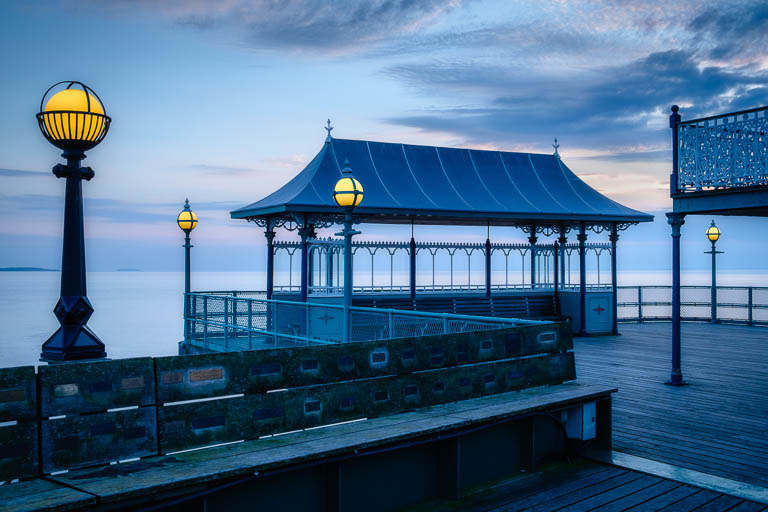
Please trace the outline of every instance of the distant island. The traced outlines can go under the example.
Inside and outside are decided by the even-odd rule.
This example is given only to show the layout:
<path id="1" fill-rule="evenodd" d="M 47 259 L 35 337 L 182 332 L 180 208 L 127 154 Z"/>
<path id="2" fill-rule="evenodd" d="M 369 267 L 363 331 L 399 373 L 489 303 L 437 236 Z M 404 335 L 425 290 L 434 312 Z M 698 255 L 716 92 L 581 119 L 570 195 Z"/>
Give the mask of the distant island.
<path id="1" fill-rule="evenodd" d="M 31 271 L 38 272 L 59 272 L 55 269 L 51 269 L 36 267 L 0 267 L 0 271 L 17 272 L 25 271 L 27 272 Z"/>
<path id="2" fill-rule="evenodd" d="M 130 268 L 126 268 L 122 269 L 118 269 L 115 271 L 120 272 L 138 272 L 142 271 L 140 269 Z"/>

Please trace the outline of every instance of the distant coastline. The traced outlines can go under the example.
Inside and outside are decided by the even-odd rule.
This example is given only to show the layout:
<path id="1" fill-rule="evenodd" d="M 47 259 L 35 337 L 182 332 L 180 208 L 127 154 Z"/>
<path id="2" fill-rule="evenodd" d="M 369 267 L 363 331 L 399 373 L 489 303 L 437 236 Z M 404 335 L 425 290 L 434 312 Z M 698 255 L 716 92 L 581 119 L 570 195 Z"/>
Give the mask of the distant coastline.
<path id="1" fill-rule="evenodd" d="M 0 272 L 59 272 L 55 269 L 50 269 L 37 267 L 0 267 Z"/>

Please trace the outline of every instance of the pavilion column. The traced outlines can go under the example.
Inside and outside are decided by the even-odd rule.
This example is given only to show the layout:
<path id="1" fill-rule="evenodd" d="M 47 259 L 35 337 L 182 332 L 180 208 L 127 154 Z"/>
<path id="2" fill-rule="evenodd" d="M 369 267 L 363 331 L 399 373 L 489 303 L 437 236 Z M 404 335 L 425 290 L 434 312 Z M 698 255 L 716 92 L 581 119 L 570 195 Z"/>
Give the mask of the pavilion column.
<path id="1" fill-rule="evenodd" d="M 326 246 L 326 278 L 325 280 L 326 288 L 331 288 L 333 285 L 333 253 L 332 246 Z"/>
<path id="2" fill-rule="evenodd" d="M 275 232 L 271 220 L 268 218 L 265 232 L 265 236 L 267 241 L 267 257 L 266 280 L 266 296 L 267 300 L 272 299 L 274 284 L 274 244 Z"/>
<path id="3" fill-rule="evenodd" d="M 413 234 L 410 240 L 409 253 L 409 275 L 410 297 L 411 299 L 415 299 L 416 291 L 416 243 Z"/>
<path id="4" fill-rule="evenodd" d="M 617 296 L 618 292 L 617 273 L 617 243 L 619 238 L 617 225 L 614 221 L 609 238 L 611 245 L 611 271 L 612 293 L 612 335 L 619 335 L 618 326 L 618 300 Z"/>
<path id="5" fill-rule="evenodd" d="M 667 213 L 668 221 L 672 229 L 672 369 L 670 378 L 665 384 L 680 386 L 685 384 L 681 369 L 681 336 L 680 313 L 681 304 L 680 289 L 680 248 L 681 228 L 684 223 L 684 214 L 676 213 Z"/>
<path id="6" fill-rule="evenodd" d="M 565 266 L 566 246 L 567 242 L 566 231 L 566 227 L 562 226 L 560 230 L 560 234 L 558 240 L 559 247 L 561 252 L 560 265 L 560 272 L 561 278 L 560 280 L 561 288 L 565 289 Z M 554 271 L 557 272 L 557 267 Z"/>
<path id="7" fill-rule="evenodd" d="M 536 253 L 535 244 L 537 243 L 536 230 L 536 226 L 531 224 L 531 231 L 528 240 L 530 244 L 531 248 L 531 261 L 530 265 L 531 277 L 530 281 L 531 283 L 531 289 L 535 289 L 536 285 Z"/>
<path id="8" fill-rule="evenodd" d="M 304 224 L 298 231 L 301 238 L 301 266 L 300 289 L 300 299 L 302 302 L 306 302 L 308 295 L 308 286 L 309 282 L 308 273 L 308 239 L 312 231 L 313 231 L 311 226 L 307 224 L 306 218 L 305 217 Z"/>
<path id="9" fill-rule="evenodd" d="M 579 307 L 579 313 L 580 323 L 578 336 L 587 336 L 586 325 L 586 239 L 587 241 L 586 227 L 584 222 L 581 222 L 579 228 L 579 233 L 577 237 L 579 244 L 579 269 L 580 275 L 579 290 L 580 294 Z"/>
<path id="10" fill-rule="evenodd" d="M 490 297 L 491 293 L 491 249 L 492 251 L 491 243 L 489 238 L 487 238 L 485 244 L 485 293 L 486 297 Z"/>
<path id="11" fill-rule="evenodd" d="M 558 273 L 559 275 L 558 266 L 559 245 L 556 240 L 553 245 L 553 281 L 554 295 L 556 301 L 559 297 L 559 292 Z"/>

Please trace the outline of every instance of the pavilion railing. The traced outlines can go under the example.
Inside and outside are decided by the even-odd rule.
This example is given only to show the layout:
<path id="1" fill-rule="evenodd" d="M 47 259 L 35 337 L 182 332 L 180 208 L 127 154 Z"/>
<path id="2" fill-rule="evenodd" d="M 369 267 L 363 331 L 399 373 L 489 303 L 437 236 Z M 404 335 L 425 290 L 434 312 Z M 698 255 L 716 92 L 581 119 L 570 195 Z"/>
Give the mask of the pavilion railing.
<path id="1" fill-rule="evenodd" d="M 678 180 L 677 187 L 679 192 L 691 192 L 768 185 L 768 106 L 754 109 L 686 121 L 677 124 L 678 146 Z"/>
<path id="2" fill-rule="evenodd" d="M 301 345 L 341 343 L 343 330 L 344 306 L 314 302 L 296 302 L 247 297 L 261 292 L 192 292 L 185 297 L 189 302 L 189 313 L 185 320 L 188 325 L 188 338 L 184 341 L 192 346 L 215 351 L 226 351 L 288 347 Z M 376 308 L 350 307 L 351 342 L 487 330 L 522 325 L 537 325 L 545 322 L 540 321 L 386 309 Z"/>
<path id="3" fill-rule="evenodd" d="M 570 286 L 577 284 L 579 272 L 578 243 L 567 243 L 562 246 L 558 269 L 554 268 L 554 244 L 491 243 L 491 288 L 496 290 L 529 288 L 553 288 L 554 274 L 558 271 L 560 285 Z M 416 291 L 471 291 L 484 289 L 485 243 L 458 243 L 416 242 L 416 253 L 419 258 L 427 257 L 428 262 L 420 261 Z M 367 275 L 355 270 L 355 292 L 408 292 L 411 288 L 401 280 L 408 277 L 394 270 L 397 255 L 410 255 L 410 245 L 406 242 L 353 241 L 353 267 L 357 268 L 361 264 L 370 269 Z M 326 294 L 341 294 L 343 289 L 343 244 L 341 239 L 315 239 L 308 240 L 309 293 Z M 300 288 L 300 276 L 295 275 L 300 268 L 301 243 L 297 241 L 275 241 L 274 246 L 275 255 L 287 275 L 287 283 L 275 283 L 274 291 L 288 291 Z M 590 243 L 586 244 L 588 264 L 594 271 L 588 272 L 596 282 L 588 285 L 606 286 L 611 284 L 604 276 L 610 268 L 611 245 L 607 243 Z M 530 272 L 532 259 L 535 264 L 533 277 Z"/>
<path id="4" fill-rule="evenodd" d="M 672 286 L 618 286 L 618 321 L 625 322 L 666 321 L 671 320 L 672 306 Z M 717 286 L 717 321 L 728 323 L 743 323 L 749 325 L 768 325 L 768 287 L 745 287 Z M 711 286 L 681 286 L 681 319 L 689 321 L 711 321 Z"/>

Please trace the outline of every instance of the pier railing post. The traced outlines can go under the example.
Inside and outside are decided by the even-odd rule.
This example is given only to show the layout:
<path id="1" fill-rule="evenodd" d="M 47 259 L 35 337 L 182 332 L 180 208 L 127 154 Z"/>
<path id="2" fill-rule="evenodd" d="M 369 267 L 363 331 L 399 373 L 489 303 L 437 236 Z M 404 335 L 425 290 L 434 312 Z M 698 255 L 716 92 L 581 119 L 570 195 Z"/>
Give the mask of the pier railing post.
<path id="1" fill-rule="evenodd" d="M 203 338 L 203 345 L 207 350 L 208 345 L 207 341 L 208 335 L 208 311 L 207 296 L 203 295 L 203 323 L 204 327 Z"/>
<path id="2" fill-rule="evenodd" d="M 642 286 L 638 286 L 637 288 L 638 312 L 638 323 L 642 323 L 643 321 L 643 303 Z"/>
<path id="3" fill-rule="evenodd" d="M 248 326 L 248 342 L 249 350 L 252 350 L 252 299 L 249 298 L 247 304 Z"/>
<path id="4" fill-rule="evenodd" d="M 224 299 L 224 344 L 225 352 L 228 348 L 229 315 L 228 312 L 229 302 L 228 297 L 225 296 Z"/>
<path id="5" fill-rule="evenodd" d="M 389 338 L 394 338 L 394 321 L 393 310 L 389 309 L 387 313 L 388 317 Z"/>
<path id="6" fill-rule="evenodd" d="M 753 325 L 753 288 L 749 286 L 748 291 L 747 322 L 749 326 Z"/>

